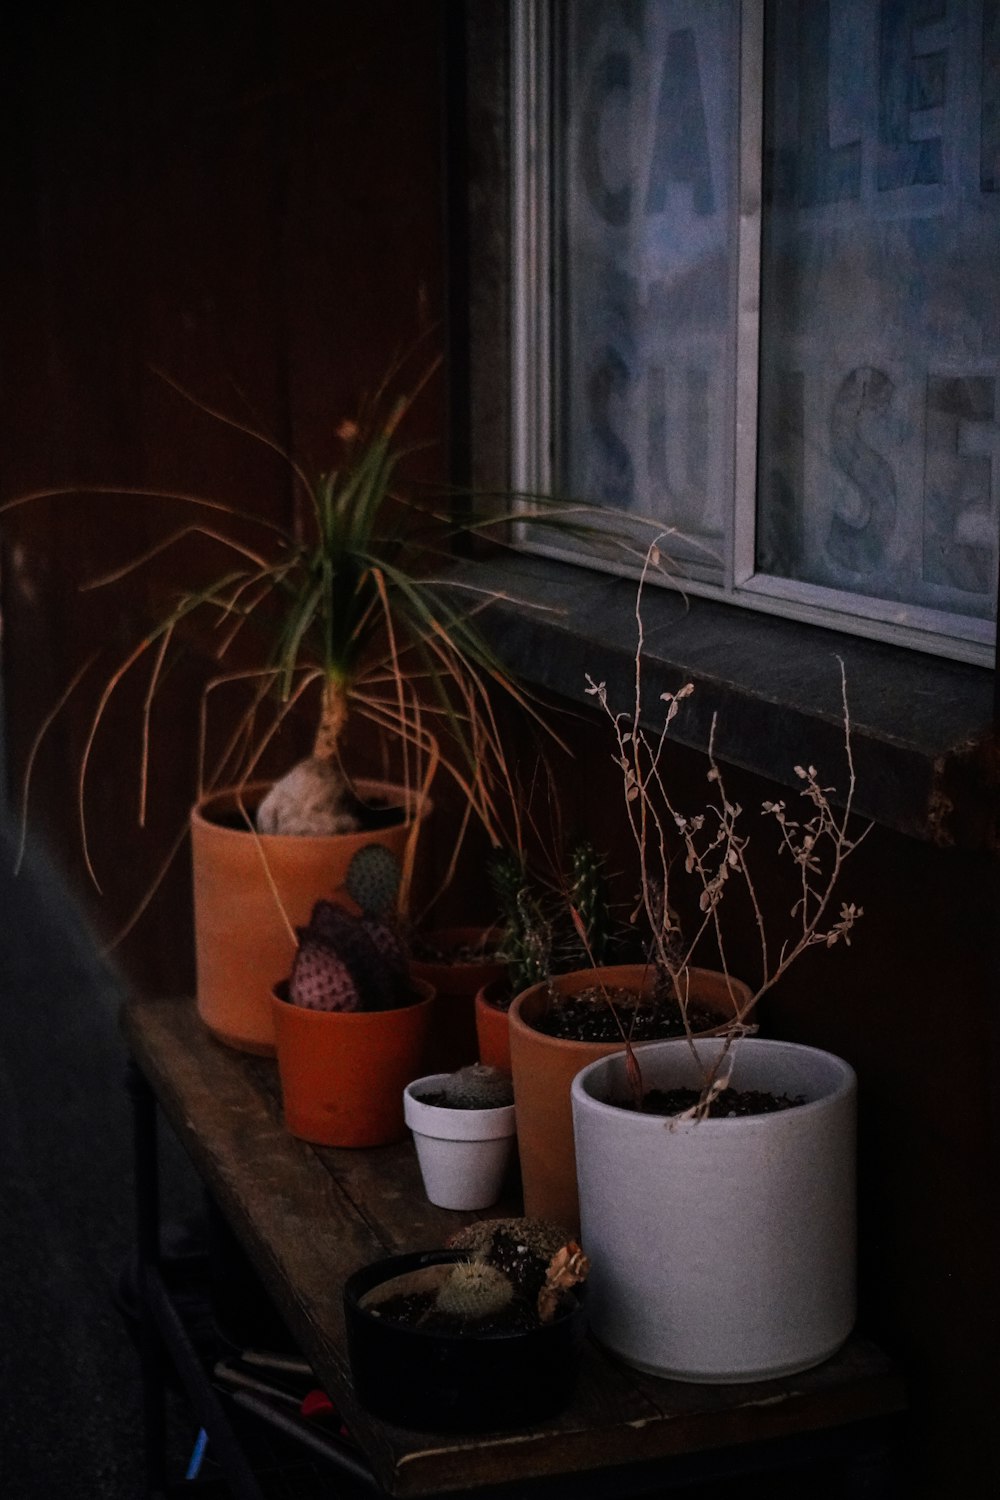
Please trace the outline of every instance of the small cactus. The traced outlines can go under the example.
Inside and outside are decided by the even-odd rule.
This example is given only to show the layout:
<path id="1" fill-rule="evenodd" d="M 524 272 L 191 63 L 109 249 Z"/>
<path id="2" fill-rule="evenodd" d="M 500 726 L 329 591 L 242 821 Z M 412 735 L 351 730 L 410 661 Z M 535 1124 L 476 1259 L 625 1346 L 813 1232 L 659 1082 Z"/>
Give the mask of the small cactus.
<path id="1" fill-rule="evenodd" d="M 517 1244 L 546 1262 L 566 1243 L 566 1232 L 562 1227 L 534 1217 L 515 1216 L 476 1221 L 455 1232 L 447 1241 L 448 1248 L 461 1250 L 488 1260 L 498 1236 Z"/>
<path id="2" fill-rule="evenodd" d="M 372 843 L 364 846 L 355 853 L 348 867 L 345 883 L 347 893 L 366 917 L 383 920 L 392 910 L 396 902 L 402 875 L 400 864 L 395 855 L 382 844 Z"/>
<path id="3" fill-rule="evenodd" d="M 504 1107 L 513 1103 L 513 1089 L 510 1077 L 498 1068 L 476 1063 L 461 1069 L 448 1076 L 441 1085 L 442 1103 L 445 1107 L 461 1109 L 486 1109 Z"/>
<path id="4" fill-rule="evenodd" d="M 409 985 L 405 952 L 397 932 L 386 924 L 373 923 L 329 901 L 321 900 L 314 905 L 308 926 L 298 929 L 299 942 L 289 983 L 289 999 L 308 1008 L 339 1011 L 392 1009 L 407 1004 L 416 998 Z"/>
<path id="5" fill-rule="evenodd" d="M 507 1277 L 499 1270 L 480 1261 L 457 1263 L 436 1293 L 436 1307 L 439 1312 L 469 1321 L 479 1321 L 502 1312 L 513 1299 L 514 1289 Z"/>
<path id="6" fill-rule="evenodd" d="M 559 1226 L 533 1217 L 502 1217 L 472 1223 L 448 1238 L 447 1245 L 497 1269 L 509 1280 L 519 1296 L 534 1302 L 545 1283 L 548 1268 L 554 1257 L 567 1244 L 567 1232 Z"/>
<path id="7" fill-rule="evenodd" d="M 549 914 L 544 910 L 542 897 L 534 887 L 525 862 L 511 851 L 503 850 L 492 856 L 489 872 L 501 919 L 502 936 L 497 948 L 497 956 L 506 963 L 510 991 L 513 995 L 547 978 L 551 970 L 552 926 Z"/>
<path id="8" fill-rule="evenodd" d="M 291 1002 L 307 1009 L 335 1012 L 351 1012 L 361 1008 L 357 987 L 348 967 L 330 944 L 309 933 L 308 929 L 299 929 L 300 942 L 294 958 L 288 989 Z"/>

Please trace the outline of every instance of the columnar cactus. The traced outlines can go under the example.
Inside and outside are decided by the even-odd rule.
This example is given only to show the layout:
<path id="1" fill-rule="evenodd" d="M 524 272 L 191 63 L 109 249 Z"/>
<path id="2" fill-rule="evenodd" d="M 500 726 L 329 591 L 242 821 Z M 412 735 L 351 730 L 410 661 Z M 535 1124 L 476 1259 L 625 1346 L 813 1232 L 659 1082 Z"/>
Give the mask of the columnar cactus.
<path id="1" fill-rule="evenodd" d="M 581 839 L 570 847 L 563 867 L 549 882 L 536 876 L 522 857 L 509 850 L 500 851 L 491 861 L 490 875 L 499 911 L 502 934 L 497 953 L 507 964 L 510 990 L 513 994 L 560 973 L 610 961 L 612 947 L 621 934 L 617 932 L 608 898 L 604 862 L 589 841 Z"/>

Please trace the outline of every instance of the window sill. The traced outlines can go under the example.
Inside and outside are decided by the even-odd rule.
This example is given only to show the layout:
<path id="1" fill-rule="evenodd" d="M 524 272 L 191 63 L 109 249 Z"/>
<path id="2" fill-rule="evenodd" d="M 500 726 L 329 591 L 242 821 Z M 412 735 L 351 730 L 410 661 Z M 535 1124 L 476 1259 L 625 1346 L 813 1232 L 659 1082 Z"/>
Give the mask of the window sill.
<path id="1" fill-rule="evenodd" d="M 877 823 L 917 839 L 967 849 L 995 848 L 1000 810 L 997 745 L 993 729 L 993 673 L 987 669 L 944 660 L 703 599 L 685 598 L 671 590 L 651 586 L 644 595 L 644 701 L 658 706 L 660 694 L 692 681 L 697 689 L 670 731 L 676 741 L 705 751 L 715 716 L 717 758 L 785 785 L 795 785 L 793 766 L 808 759 L 842 786 L 844 761 L 838 656 L 845 666 L 857 780 L 856 809 Z M 632 696 L 636 628 L 634 583 L 555 560 L 522 553 L 461 564 L 456 575 L 464 584 L 506 595 L 480 618 L 493 650 L 525 682 L 586 706 L 586 677 L 607 682 L 613 708 L 628 709 Z"/>

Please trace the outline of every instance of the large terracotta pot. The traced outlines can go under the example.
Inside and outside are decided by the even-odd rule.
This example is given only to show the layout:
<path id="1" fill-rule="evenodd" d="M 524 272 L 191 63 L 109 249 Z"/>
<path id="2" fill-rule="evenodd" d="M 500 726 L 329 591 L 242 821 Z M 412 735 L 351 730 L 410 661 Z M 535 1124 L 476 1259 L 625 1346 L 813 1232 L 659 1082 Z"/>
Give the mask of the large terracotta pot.
<path id="1" fill-rule="evenodd" d="M 359 782 L 358 793 L 365 801 L 407 809 L 407 816 L 395 825 L 356 833 L 318 837 L 255 834 L 232 823 L 239 814 L 239 798 L 251 815 L 270 784 L 258 783 L 213 794 L 195 805 L 191 818 L 198 1013 L 216 1038 L 240 1050 L 266 1055 L 274 1055 L 271 991 L 276 983 L 289 975 L 295 948 L 293 928 L 307 924 L 316 899 L 333 899 L 356 911 L 343 886 L 349 863 L 359 849 L 374 842 L 385 845 L 402 861 L 417 815 L 418 799 L 400 787 L 378 782 Z"/>
<path id="2" fill-rule="evenodd" d="M 509 1010 L 495 1003 L 497 997 L 507 995 L 507 980 L 497 979 L 484 986 L 475 997 L 475 1020 L 479 1062 L 498 1068 L 510 1075 L 512 1071 L 509 1032 Z"/>
<path id="3" fill-rule="evenodd" d="M 550 987 L 564 994 L 578 993 L 600 982 L 608 986 L 649 990 L 656 978 L 652 967 L 636 964 L 574 971 L 528 989 L 515 999 L 509 1014 L 509 1036 L 525 1214 L 558 1223 L 574 1234 L 579 1233 L 579 1210 L 570 1088 L 574 1077 L 588 1063 L 623 1050 L 622 1042 L 583 1042 L 547 1036 L 531 1024 L 547 1010 Z M 748 986 L 713 970 L 691 969 L 689 998 L 719 1015 L 720 1027 L 752 998 Z M 701 1034 L 710 1036 L 717 1028 L 709 1028 Z"/>
<path id="4" fill-rule="evenodd" d="M 475 1062 L 478 1056 L 475 1010 L 475 997 L 484 985 L 501 978 L 506 966 L 498 960 L 480 959 L 449 961 L 446 956 L 439 960 L 415 959 L 411 961 L 411 974 L 435 987 L 436 994 L 428 1041 L 427 1064 L 430 1072 L 450 1072 Z M 463 948 L 487 948 L 492 929 L 473 926 L 457 926 L 428 932 L 426 940 L 444 955 Z"/>
<path id="5" fill-rule="evenodd" d="M 297 1137 L 318 1145 L 346 1147 L 373 1147 L 399 1141 L 407 1135 L 403 1097 L 405 1086 L 424 1073 L 424 1051 L 433 1001 L 431 987 L 414 982 L 422 997 L 417 1003 L 391 1010 L 347 1013 L 310 1010 L 285 1000 L 286 986 L 280 984 L 270 998 L 286 1128 Z"/>

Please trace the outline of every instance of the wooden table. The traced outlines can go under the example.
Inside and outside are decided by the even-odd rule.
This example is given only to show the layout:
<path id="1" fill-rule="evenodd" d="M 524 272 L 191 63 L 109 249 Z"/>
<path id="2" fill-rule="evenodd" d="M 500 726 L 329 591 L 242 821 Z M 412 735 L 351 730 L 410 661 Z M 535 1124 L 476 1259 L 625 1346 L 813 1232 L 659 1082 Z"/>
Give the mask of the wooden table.
<path id="1" fill-rule="evenodd" d="M 857 1336 L 833 1359 L 797 1377 L 737 1386 L 706 1386 L 656 1379 L 625 1368 L 588 1341 L 583 1355 L 578 1394 L 562 1415 L 537 1428 L 471 1437 L 399 1430 L 370 1415 L 354 1398 L 347 1353 L 340 1289 L 349 1272 L 388 1253 L 438 1247 L 467 1220 L 520 1209 L 514 1202 L 479 1216 L 436 1209 L 425 1200 L 411 1143 L 370 1150 L 310 1148 L 283 1129 L 275 1064 L 222 1047 L 203 1027 L 190 1000 L 133 998 L 123 1007 L 122 1026 L 135 1067 L 137 1176 L 141 1293 L 148 1337 L 144 1365 L 148 1435 L 155 1450 L 160 1433 L 157 1341 L 165 1338 L 238 1494 L 260 1494 L 239 1447 L 219 1426 L 220 1419 L 160 1277 L 155 1141 L 156 1104 L 162 1108 L 200 1176 L 238 1237 L 295 1339 L 359 1443 L 376 1488 L 401 1497 L 449 1494 L 495 1485 L 520 1495 L 524 1481 L 541 1478 L 567 1493 L 621 1497 L 664 1489 L 702 1464 L 706 1471 L 739 1472 L 808 1448 L 871 1452 L 871 1434 L 904 1408 L 903 1384 L 884 1353 Z"/>

